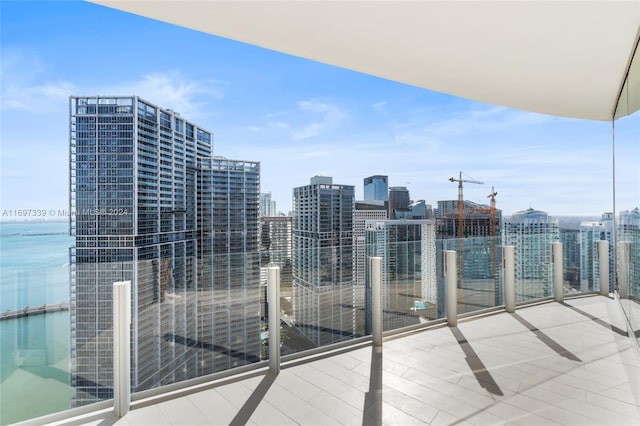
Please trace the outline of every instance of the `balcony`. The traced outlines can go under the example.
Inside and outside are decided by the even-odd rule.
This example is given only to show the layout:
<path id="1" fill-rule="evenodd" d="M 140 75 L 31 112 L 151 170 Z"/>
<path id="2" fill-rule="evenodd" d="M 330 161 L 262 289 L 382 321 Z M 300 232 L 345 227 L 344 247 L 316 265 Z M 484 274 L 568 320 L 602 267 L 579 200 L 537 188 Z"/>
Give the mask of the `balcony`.
<path id="1" fill-rule="evenodd" d="M 190 314 L 202 312 L 204 333 L 225 322 L 215 317 L 218 307 L 231 318 L 237 306 L 230 306 L 213 285 L 202 292 L 203 305 L 192 309 L 200 300 L 193 287 L 192 267 L 154 258 L 155 264 L 136 269 L 154 277 L 154 286 L 135 302 L 145 316 L 137 325 L 136 343 L 159 349 L 160 357 L 141 361 L 139 369 L 162 376 L 148 389 L 133 388 L 130 411 L 120 419 L 113 414 L 111 356 L 111 322 L 110 277 L 113 269 L 124 275 L 122 263 L 96 258 L 79 270 L 71 266 L 70 276 L 102 278 L 103 298 L 71 289 L 72 321 L 99 318 L 104 328 L 78 330 L 44 322 L 38 330 L 38 344 L 3 333 L 17 350 L 8 352 L 22 368 L 1 372 L 28 391 L 18 404 L 32 406 L 31 416 L 49 400 L 71 398 L 66 392 L 49 392 L 42 399 L 35 395 L 43 379 L 67 384 L 69 367 L 77 367 L 48 342 L 50 335 L 68 333 L 67 340 L 95 344 L 96 352 L 85 351 L 85 358 L 101 356 L 108 362 L 87 361 L 95 385 L 102 382 L 98 403 L 23 422 L 27 424 L 390 424 L 640 424 L 640 366 L 637 355 L 638 303 L 638 223 L 617 236 L 627 247 L 612 244 L 613 299 L 587 293 L 599 287 L 596 279 L 570 291 L 563 302 L 553 302 L 547 284 L 531 281 L 533 292 L 516 288 L 516 312 L 504 312 L 502 285 L 494 269 L 485 269 L 486 276 L 472 276 L 477 264 L 461 264 L 464 277 L 457 291 L 458 324 L 445 326 L 442 265 L 437 265 L 439 302 L 414 307 L 420 287 L 417 274 L 407 275 L 389 298 L 383 347 L 372 345 L 365 318 L 364 295 L 353 295 L 349 306 L 340 299 L 336 305 L 359 313 L 345 315 L 347 328 L 325 328 L 339 337 L 335 343 L 283 357 L 282 370 L 275 376 L 263 360 L 224 371 L 216 364 L 217 342 L 191 339 Z M 613 121 L 615 133 L 612 193 L 595 189 L 581 198 L 572 183 L 591 173 L 608 182 L 609 173 L 596 173 L 583 163 L 589 154 L 578 157 L 579 173 L 562 182 L 572 203 L 589 205 L 595 192 L 612 196 L 612 213 L 637 206 L 637 143 L 640 60 L 632 58 L 637 45 L 638 13 L 633 2 L 583 7 L 562 4 L 552 13 L 531 4 L 504 20 L 496 5 L 465 5 L 453 21 L 444 1 L 438 10 L 426 10 L 430 1 L 404 11 L 396 5 L 377 15 L 377 26 L 353 5 L 337 14 L 334 6 L 313 6 L 304 26 L 289 16 L 286 3 L 220 13 L 184 13 L 185 4 L 174 2 L 166 8 L 150 5 L 155 13 L 180 8 L 175 17 L 204 17 L 209 31 L 214 18 L 242 33 L 247 28 L 262 29 L 248 39 L 256 43 L 272 33 L 296 44 L 286 51 L 309 57 L 325 57 L 322 52 L 339 52 L 330 62 L 449 93 L 555 115 Z M 15 277 L 16 301 L 26 300 L 31 277 L 43 295 L 50 296 L 49 279 L 63 270 L 29 270 Z M 314 52 L 308 51 L 317 34 L 333 35 L 335 41 Z M 346 32 L 326 31 L 326 23 L 340 15 Z M 477 253 L 481 259 L 497 260 L 491 245 L 484 243 Z M 173 367 L 187 357 L 196 375 Z M 258 316 L 258 284 L 254 285 L 251 315 Z M 238 342 L 224 341 L 222 349 L 238 356 Z M 30 369 L 44 372 L 37 382 L 23 380 Z M 258 327 L 252 327 L 254 352 L 259 354 Z M 293 37 L 294 27 L 307 28 L 311 35 Z M 197 343 L 202 354 L 189 358 L 188 349 Z M 522 52 L 552 52 L 546 60 Z M 229 276 L 240 276 L 236 264 L 228 263 Z M 618 262 L 625 256 L 634 266 L 620 269 Z M 251 15 L 255 25 L 238 25 L 239 20 Z M 407 63 L 389 60 L 391 51 Z M 434 33 L 411 34 L 418 27 Z M 81 357 L 82 345 L 70 355 Z M 526 177 L 537 182 L 540 172 Z M 437 40 L 429 52 L 427 40 Z M 377 49 L 360 49 L 366 42 Z M 420 62 L 418 52 L 430 63 Z M 399 321 L 390 327 L 387 319 Z"/>
<path id="2" fill-rule="evenodd" d="M 131 425 L 196 424 L 433 424 L 550 424 L 583 425 L 603 424 L 634 425 L 640 423 L 640 363 L 626 332 L 626 323 L 618 302 L 602 296 L 585 296 L 568 299 L 563 303 L 541 303 L 518 308 L 515 313 L 497 312 L 460 320 L 458 326 L 433 325 L 427 329 L 387 337 L 381 348 L 362 343 L 313 356 L 284 362 L 280 374 L 274 375 L 263 369 L 134 401 L 130 412 L 120 419 L 114 417 L 110 408 L 77 417 L 59 420 L 53 424 L 127 424 Z"/>

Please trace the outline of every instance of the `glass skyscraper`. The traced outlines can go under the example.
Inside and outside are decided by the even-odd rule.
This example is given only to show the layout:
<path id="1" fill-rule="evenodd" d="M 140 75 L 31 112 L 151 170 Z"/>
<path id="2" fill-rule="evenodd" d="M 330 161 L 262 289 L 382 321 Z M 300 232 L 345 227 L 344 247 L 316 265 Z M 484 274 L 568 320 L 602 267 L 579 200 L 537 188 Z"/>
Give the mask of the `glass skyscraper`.
<path id="1" fill-rule="evenodd" d="M 384 314 L 384 329 L 388 330 L 418 324 L 420 313 L 414 307 L 424 305 L 424 301 L 435 307 L 437 300 L 435 224 L 430 220 L 367 220 L 366 225 L 366 257 L 377 256 L 382 257 L 382 298 Z M 368 326 L 366 332 L 371 332 Z"/>
<path id="2" fill-rule="evenodd" d="M 276 202 L 271 199 L 271 193 L 260 193 L 260 217 L 271 217 L 277 215 L 276 206 Z"/>
<path id="3" fill-rule="evenodd" d="M 292 282 L 292 264 L 293 218 L 290 216 L 276 216 L 274 217 L 260 217 L 260 243 L 261 265 L 264 271 L 264 280 L 266 285 L 266 268 L 271 265 L 281 267 L 280 279 L 282 286 L 290 286 Z"/>
<path id="4" fill-rule="evenodd" d="M 515 258 L 516 300 L 518 301 L 541 297 L 551 296 L 553 281 L 552 249 L 551 242 L 559 242 L 559 227 L 557 219 L 550 216 L 545 212 L 529 208 L 529 209 L 517 212 L 503 221 L 503 244 L 507 246 L 515 246 Z"/>
<path id="5" fill-rule="evenodd" d="M 198 268 L 197 317 L 199 376 L 259 361 L 260 357 L 260 261 L 258 248 L 259 244 L 259 186 L 260 172 L 259 163 L 246 161 L 231 160 L 221 157 L 199 159 L 197 179 L 198 209 Z"/>
<path id="6" fill-rule="evenodd" d="M 311 184 L 293 189 L 293 235 L 294 239 L 293 254 L 293 294 L 295 322 L 299 330 L 317 346 L 338 342 L 353 337 L 356 333 L 356 310 L 354 306 L 353 269 L 353 230 L 354 186 L 333 184 L 331 177 L 311 177 Z"/>
<path id="7" fill-rule="evenodd" d="M 599 286 L 600 272 L 600 265 L 597 246 L 597 241 L 606 239 L 609 243 L 609 271 L 613 271 L 613 217 L 612 213 L 604 213 L 600 221 L 585 221 L 580 224 L 580 291 L 597 291 Z M 610 273 L 609 280 L 609 291 L 613 292 L 614 275 Z"/>
<path id="8" fill-rule="evenodd" d="M 388 176 L 382 175 L 376 175 L 364 178 L 364 200 L 373 200 L 388 201 Z"/>
<path id="9" fill-rule="evenodd" d="M 252 287 L 252 262 L 246 262 L 247 272 L 240 283 L 227 279 L 237 271 L 208 260 L 207 256 L 220 255 L 229 259 L 236 248 L 240 251 L 253 247 L 257 255 L 259 168 L 255 162 L 250 166 L 251 172 L 239 176 L 228 167 L 219 171 L 214 167 L 212 134 L 170 110 L 161 108 L 135 96 L 113 97 L 70 97 L 70 229 L 76 244 L 70 249 L 71 281 L 70 320 L 71 324 L 70 365 L 71 384 L 77 389 L 73 405 L 80 405 L 112 397 L 112 286 L 115 281 L 132 281 L 132 383 L 133 392 L 198 376 L 209 371 L 208 356 L 214 351 L 226 359 L 239 353 L 232 342 L 250 339 L 259 333 L 258 301 L 253 311 L 251 291 L 241 292 L 244 298 L 235 303 L 248 305 L 242 312 L 242 321 L 251 322 L 252 316 L 258 316 L 255 333 L 247 326 L 241 331 L 230 328 L 233 338 L 210 334 L 216 325 L 203 316 L 203 302 L 210 299 L 211 287 L 232 291 L 243 286 Z M 213 231 L 205 216 L 224 209 L 220 206 L 231 206 L 226 217 L 211 216 L 220 228 Z M 246 226 L 246 234 L 239 243 L 230 229 Z M 259 351 L 243 347 L 246 362 L 253 360 Z M 229 234 L 224 244 L 210 237 L 215 231 Z M 237 364 L 226 360 L 212 368 L 216 370 Z M 222 184 L 206 187 L 202 184 L 209 178 Z M 230 318 L 234 310 L 225 305 L 224 310 Z"/>
<path id="10" fill-rule="evenodd" d="M 405 213 L 409 211 L 410 199 L 409 191 L 406 187 L 402 187 L 398 186 L 389 188 L 389 194 L 388 215 L 389 219 L 397 219 L 401 217 Z"/>

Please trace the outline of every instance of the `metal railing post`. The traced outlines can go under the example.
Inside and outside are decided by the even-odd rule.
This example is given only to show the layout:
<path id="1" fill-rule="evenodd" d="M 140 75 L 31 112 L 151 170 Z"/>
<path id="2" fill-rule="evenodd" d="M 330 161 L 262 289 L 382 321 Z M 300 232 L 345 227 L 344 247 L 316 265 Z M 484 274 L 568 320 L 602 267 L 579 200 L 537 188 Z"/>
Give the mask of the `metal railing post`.
<path id="1" fill-rule="evenodd" d="M 505 307 L 507 312 L 511 313 L 515 313 L 515 257 L 515 246 L 503 246 L 503 267 L 504 287 Z"/>
<path id="2" fill-rule="evenodd" d="M 131 281 L 122 281 L 113 283 L 113 380 L 114 414 L 116 418 L 121 418 L 129 411 L 130 405 L 130 337 L 131 315 Z"/>
<path id="3" fill-rule="evenodd" d="M 444 274 L 446 279 L 446 314 L 448 326 L 453 327 L 457 326 L 457 268 L 456 251 L 450 250 L 444 250 L 445 258 Z"/>
<path id="4" fill-rule="evenodd" d="M 598 240 L 597 243 L 598 254 L 599 264 L 599 284 L 600 294 L 607 297 L 609 296 L 609 242 L 606 240 Z"/>
<path id="5" fill-rule="evenodd" d="M 269 332 L 269 370 L 277 375 L 280 371 L 280 285 L 280 266 L 268 266 L 267 287 L 268 309 L 269 321 L 268 319 Z"/>
<path id="6" fill-rule="evenodd" d="M 631 244 L 627 241 L 618 241 L 618 293 L 620 298 L 628 298 L 629 292 L 629 268 Z"/>
<path id="7" fill-rule="evenodd" d="M 382 257 L 370 257 L 369 265 L 370 269 L 371 304 L 372 330 L 373 346 L 382 346 L 383 324 L 382 288 Z"/>
<path id="8" fill-rule="evenodd" d="M 552 257 L 554 276 L 554 300 L 557 302 L 562 303 L 564 298 L 564 281 L 563 258 L 563 244 L 560 242 L 552 242 Z"/>

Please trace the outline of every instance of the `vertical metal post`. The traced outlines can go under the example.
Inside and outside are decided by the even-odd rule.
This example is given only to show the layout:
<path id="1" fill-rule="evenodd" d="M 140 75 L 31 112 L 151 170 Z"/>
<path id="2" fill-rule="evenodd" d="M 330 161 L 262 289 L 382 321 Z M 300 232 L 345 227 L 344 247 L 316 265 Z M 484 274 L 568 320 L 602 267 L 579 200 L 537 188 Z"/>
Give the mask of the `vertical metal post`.
<path id="1" fill-rule="evenodd" d="M 503 254 L 503 267 L 504 287 L 505 307 L 507 312 L 512 313 L 516 312 L 515 311 L 515 247 L 514 246 L 502 246 Z"/>
<path id="2" fill-rule="evenodd" d="M 280 266 L 268 266 L 267 287 L 268 308 L 269 344 L 269 370 L 277 375 L 280 371 Z"/>
<path id="3" fill-rule="evenodd" d="M 374 346 L 382 346 L 383 324 L 382 290 L 382 257 L 370 257 L 369 265 L 370 269 L 371 304 L 372 328 L 372 337 Z"/>
<path id="4" fill-rule="evenodd" d="M 564 281 L 563 258 L 563 244 L 560 242 L 552 242 L 552 257 L 554 276 L 554 300 L 557 302 L 562 303 L 564 298 Z"/>
<path id="5" fill-rule="evenodd" d="M 618 293 L 620 298 L 628 298 L 629 292 L 629 268 L 631 244 L 627 241 L 618 241 L 617 247 L 618 249 Z"/>
<path id="6" fill-rule="evenodd" d="M 609 242 L 606 240 L 598 240 L 597 244 L 599 263 L 599 284 L 600 294 L 607 297 L 609 296 Z"/>
<path id="7" fill-rule="evenodd" d="M 114 404 L 114 414 L 116 418 L 121 418 L 129 411 L 130 405 L 130 337 L 131 315 L 131 281 L 124 281 L 113 283 L 113 382 Z"/>
<path id="8" fill-rule="evenodd" d="M 450 250 L 444 250 L 445 258 L 444 273 L 446 280 L 446 307 L 447 325 L 454 328 L 457 324 L 457 266 L 456 251 Z"/>

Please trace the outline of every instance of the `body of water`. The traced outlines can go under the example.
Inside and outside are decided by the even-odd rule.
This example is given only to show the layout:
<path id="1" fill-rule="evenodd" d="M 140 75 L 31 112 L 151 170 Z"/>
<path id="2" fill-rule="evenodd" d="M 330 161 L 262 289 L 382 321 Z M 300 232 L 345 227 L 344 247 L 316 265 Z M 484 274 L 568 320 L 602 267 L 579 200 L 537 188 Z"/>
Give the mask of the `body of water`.
<path id="1" fill-rule="evenodd" d="M 53 313 L 0 321 L 0 424 L 4 425 L 67 409 L 74 390 L 69 385 L 69 311 Z M 68 223 L 1 223 L 0 228 L 0 312 L 69 301 L 69 248 L 73 243 L 73 238 L 68 236 Z"/>

